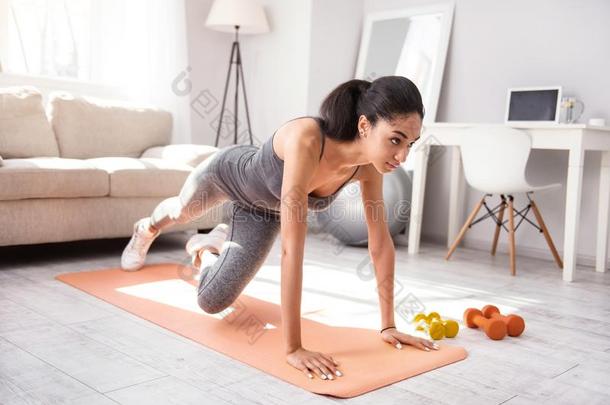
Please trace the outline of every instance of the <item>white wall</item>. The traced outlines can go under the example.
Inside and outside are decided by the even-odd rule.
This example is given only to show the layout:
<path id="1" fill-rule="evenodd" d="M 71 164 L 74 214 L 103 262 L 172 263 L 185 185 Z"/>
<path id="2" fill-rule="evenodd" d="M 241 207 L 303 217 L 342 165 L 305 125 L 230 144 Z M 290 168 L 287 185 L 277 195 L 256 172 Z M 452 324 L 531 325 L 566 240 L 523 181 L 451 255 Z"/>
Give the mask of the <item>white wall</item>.
<path id="1" fill-rule="evenodd" d="M 233 39 L 232 35 L 210 30 L 205 27 L 205 21 L 214 0 L 186 0 L 188 46 L 190 71 L 187 78 L 191 85 L 191 91 L 189 95 L 191 101 L 196 101 L 196 108 L 192 108 L 191 115 L 192 141 L 196 143 L 209 144 L 213 145 L 216 134 L 211 125 L 212 121 L 219 115 L 228 63 Z"/>
<path id="2" fill-rule="evenodd" d="M 268 34 L 244 37 L 242 41 L 244 64 L 249 103 L 252 107 L 251 114 L 254 136 L 263 143 L 284 121 L 307 114 L 307 93 L 309 85 L 309 66 L 311 23 L 311 0 L 263 0 L 271 30 Z"/>
<path id="3" fill-rule="evenodd" d="M 261 2 L 264 6 L 270 26 L 270 33 L 240 36 L 240 45 L 252 130 L 256 143 L 264 142 L 283 122 L 306 113 L 309 78 L 311 11 L 311 0 L 265 0 Z M 234 38 L 232 34 L 216 32 L 205 28 L 205 22 L 212 0 L 187 0 L 190 64 L 192 68 L 191 77 L 194 89 L 191 95 L 192 100 L 199 98 L 205 106 L 202 114 L 194 113 L 192 118 L 193 140 L 199 143 L 213 144 L 216 134 L 211 125 L 220 112 L 232 42 Z M 235 75 L 233 76 L 229 89 L 226 107 L 232 114 L 233 108 Z M 241 130 L 247 127 L 242 95 L 240 91 L 239 118 Z M 232 143 L 231 139 L 221 139 L 221 146 Z M 202 97 L 200 91 L 207 91 Z"/>
<path id="4" fill-rule="evenodd" d="M 594 117 L 610 118 L 610 92 L 600 89 L 610 89 L 610 24 L 610 2 L 603 0 L 516 0 L 509 2 L 497 0 L 457 0 L 452 33 L 437 116 L 437 122 L 503 122 L 507 87 L 562 84 L 565 95 L 573 95 L 585 102 L 587 107 L 581 121 Z M 560 182 L 565 186 L 558 190 L 542 193 L 535 197 L 559 251 L 563 246 L 563 226 L 565 210 L 565 188 L 567 169 L 567 153 L 558 151 L 533 151 L 528 166 L 528 176 L 534 184 Z M 433 161 L 427 180 L 423 226 L 424 238 L 443 243 L 447 235 L 448 158 L 447 154 Z M 580 263 L 592 265 L 595 249 L 599 153 L 588 153 L 585 161 L 580 233 L 578 248 Z M 524 225 L 517 233 L 517 249 L 520 254 L 551 258 L 543 237 L 528 225 Z M 494 224 L 488 222 L 476 226 L 469 231 L 465 239 L 465 245 L 487 249 L 490 245 Z M 411 5 L 426 4 L 434 1 L 366 0 L 365 12 L 402 8 Z M 476 190 L 468 189 L 463 219 L 481 196 Z M 501 240 L 500 251 L 507 251 L 507 245 Z M 443 153 L 442 147 L 432 153 Z"/>
<path id="5" fill-rule="evenodd" d="M 610 2 L 603 0 L 516 0 L 509 2 L 498 0 L 457 0 L 452 33 L 437 117 L 438 122 L 503 122 L 506 88 L 514 86 L 562 84 L 566 93 L 583 99 L 587 105 L 583 120 L 593 116 L 610 119 L 610 91 L 610 68 Z M 243 57 L 254 135 L 263 142 L 286 120 L 302 115 L 315 114 L 324 95 L 338 83 L 353 77 L 359 44 L 363 13 L 400 8 L 434 2 L 420 0 L 265 0 L 272 33 L 242 38 Z M 221 98 L 232 36 L 207 30 L 203 26 L 211 0 L 187 0 L 193 88 L 207 88 Z M 444 243 L 447 230 L 448 164 L 446 155 L 429 168 L 423 223 L 424 238 Z M 586 157 L 579 245 L 580 260 L 588 264 L 594 253 L 596 227 L 597 195 L 599 154 L 591 153 Z M 527 173 L 534 183 L 559 182 L 566 184 L 567 153 L 558 151 L 533 151 Z M 558 248 L 562 250 L 565 188 L 540 194 L 537 200 Z M 518 253 L 550 258 L 544 239 L 534 231 L 523 226 L 517 234 Z M 492 226 L 488 223 L 473 228 L 464 241 L 467 245 L 487 248 L 491 242 Z M 206 121 L 193 113 L 194 141 L 211 143 L 215 137 Z M 479 194 L 469 190 L 465 211 L 471 208 Z M 506 250 L 506 243 L 501 243 L 500 250 Z"/>
<path id="6" fill-rule="evenodd" d="M 270 32 L 265 34 L 240 36 L 240 43 L 252 129 L 255 141 L 264 142 L 284 122 L 303 115 L 316 115 L 321 101 L 327 93 L 340 83 L 353 78 L 361 32 L 363 9 L 363 0 L 263 0 L 263 4 L 270 24 Z M 192 118 L 193 138 L 195 142 L 214 144 L 215 132 L 209 124 L 219 114 L 233 35 L 214 32 L 204 27 L 204 23 L 212 3 L 211 0 L 187 0 L 190 65 L 192 69 L 189 76 L 193 84 L 192 98 L 208 102 L 210 94 L 214 97 L 209 106 L 212 112 L 201 114 L 194 112 Z M 233 111 L 233 77 L 229 91 L 227 108 Z M 244 129 L 246 122 L 241 102 L 239 119 Z M 221 143 L 227 144 L 231 139 L 222 139 Z M 199 96 L 203 90 L 208 90 L 204 96 Z M 216 108 L 211 108 L 216 101 Z"/>
<path id="7" fill-rule="evenodd" d="M 439 108 L 439 121 L 456 122 L 502 122 L 507 88 L 517 86 L 561 84 L 566 95 L 574 95 L 588 105 L 582 120 L 592 117 L 610 118 L 610 92 L 600 89 L 610 89 L 610 23 L 610 2 L 603 0 L 516 0 L 509 2 L 477 0 L 457 1 L 452 37 Z M 528 166 L 528 175 L 534 184 L 560 182 L 564 186 L 559 190 L 543 193 L 535 197 L 559 250 L 563 250 L 563 226 L 565 210 L 565 189 L 567 169 L 567 153 L 558 151 L 533 151 Z M 581 263 L 592 264 L 595 250 L 599 153 L 588 153 L 585 161 L 580 233 L 578 248 Z M 518 252 L 551 258 L 543 237 L 532 228 L 524 225 L 517 234 Z M 424 219 L 446 217 L 445 209 L 434 201 L 446 201 L 446 188 L 441 189 L 433 185 L 426 197 L 426 209 L 431 206 Z M 490 223 L 472 228 L 464 243 L 473 246 L 489 246 L 493 227 Z M 432 184 L 446 177 L 447 171 L 440 167 L 429 179 Z M 470 209 L 481 194 L 469 189 L 466 209 Z M 445 229 L 426 227 L 426 233 L 432 236 L 445 235 Z M 502 250 L 507 250 L 505 243 Z"/>
<path id="8" fill-rule="evenodd" d="M 362 29 L 363 9 L 363 0 L 312 0 L 312 12 L 311 45 L 309 67 L 309 84 L 307 106 L 307 115 L 317 115 L 321 103 L 326 95 L 339 84 L 354 77 Z"/>

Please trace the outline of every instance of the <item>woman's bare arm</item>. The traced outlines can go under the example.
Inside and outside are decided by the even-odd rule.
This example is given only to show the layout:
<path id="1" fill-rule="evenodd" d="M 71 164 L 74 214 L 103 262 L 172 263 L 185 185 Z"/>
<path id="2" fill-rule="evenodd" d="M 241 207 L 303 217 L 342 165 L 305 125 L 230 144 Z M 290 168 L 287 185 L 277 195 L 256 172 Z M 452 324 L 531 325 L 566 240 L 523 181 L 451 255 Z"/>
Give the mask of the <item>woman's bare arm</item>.
<path id="1" fill-rule="evenodd" d="M 338 365 L 332 357 L 323 353 L 308 350 L 302 347 L 300 314 L 301 306 L 303 259 L 307 226 L 308 194 L 309 185 L 318 167 L 318 158 L 321 146 L 318 129 L 302 128 L 286 138 L 283 145 L 284 167 L 281 202 L 281 244 L 282 248 L 281 269 L 281 299 L 282 325 L 285 341 L 286 359 L 289 364 L 300 370 L 311 379 L 315 373 L 320 379 L 332 380 L 337 376 L 343 376 L 337 368 Z"/>
<path id="2" fill-rule="evenodd" d="M 383 196 L 383 176 L 368 165 L 361 179 L 362 197 L 367 224 L 369 253 L 375 270 L 381 314 L 381 329 L 395 325 L 394 318 L 394 282 L 395 260 L 395 250 L 385 216 Z"/>
<path id="3" fill-rule="evenodd" d="M 387 225 L 383 199 L 383 179 L 381 174 L 371 168 L 361 178 L 362 197 L 365 208 L 368 230 L 369 250 L 375 271 L 381 316 L 381 329 L 388 328 L 380 336 L 383 340 L 393 345 L 398 349 L 402 348 L 401 344 L 408 344 L 423 350 L 440 349 L 435 343 L 427 339 L 416 337 L 400 332 L 395 328 L 389 328 L 395 326 L 394 313 L 394 295 L 395 249 L 392 238 Z"/>
<path id="4" fill-rule="evenodd" d="M 302 273 L 305 240 L 307 228 L 308 190 L 309 184 L 318 166 L 317 154 L 319 147 L 316 137 L 310 136 L 306 133 L 295 134 L 287 137 L 283 146 L 284 162 L 281 202 L 281 296 L 282 321 L 286 352 L 290 353 L 301 347 L 300 310 L 301 305 Z"/>

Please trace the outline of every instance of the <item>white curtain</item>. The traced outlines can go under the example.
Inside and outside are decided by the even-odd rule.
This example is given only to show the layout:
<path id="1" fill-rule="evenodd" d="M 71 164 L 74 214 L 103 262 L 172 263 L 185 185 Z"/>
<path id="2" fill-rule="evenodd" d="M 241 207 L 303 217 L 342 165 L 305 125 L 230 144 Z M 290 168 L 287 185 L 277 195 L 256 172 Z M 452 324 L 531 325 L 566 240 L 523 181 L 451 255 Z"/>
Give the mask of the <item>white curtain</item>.
<path id="1" fill-rule="evenodd" d="M 0 0 L 0 55 L 3 59 L 3 67 L 7 72 L 58 79 L 66 78 L 75 79 L 69 87 L 74 88 L 81 81 L 107 86 L 119 98 L 151 105 L 171 111 L 174 119 L 173 143 L 189 143 L 191 139 L 189 96 L 172 92 L 172 83 L 176 77 L 188 70 L 185 0 Z M 87 86 L 82 85 L 82 94 L 87 94 Z"/>
<path id="2" fill-rule="evenodd" d="M 188 65 L 185 0 L 92 0 L 90 51 L 91 81 L 119 85 L 132 101 L 147 103 L 172 112 L 174 122 L 172 143 L 191 143 L 190 108 L 189 97 L 173 92 L 172 83 L 179 74 L 187 70 Z"/>

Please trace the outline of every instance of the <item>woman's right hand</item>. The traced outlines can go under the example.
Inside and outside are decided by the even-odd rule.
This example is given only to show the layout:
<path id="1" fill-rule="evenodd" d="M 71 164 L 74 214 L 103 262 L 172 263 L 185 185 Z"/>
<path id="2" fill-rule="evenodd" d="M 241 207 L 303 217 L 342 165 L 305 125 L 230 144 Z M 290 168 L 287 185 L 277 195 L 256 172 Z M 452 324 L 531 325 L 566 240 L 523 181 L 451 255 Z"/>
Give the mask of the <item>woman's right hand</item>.
<path id="1" fill-rule="evenodd" d="M 309 351 L 301 347 L 292 352 L 287 354 L 286 359 L 289 364 L 305 373 L 309 378 L 313 378 L 313 374 L 324 380 L 334 380 L 335 376 L 341 377 L 343 375 L 337 368 L 338 364 L 330 355 L 326 355 L 322 353 Z"/>

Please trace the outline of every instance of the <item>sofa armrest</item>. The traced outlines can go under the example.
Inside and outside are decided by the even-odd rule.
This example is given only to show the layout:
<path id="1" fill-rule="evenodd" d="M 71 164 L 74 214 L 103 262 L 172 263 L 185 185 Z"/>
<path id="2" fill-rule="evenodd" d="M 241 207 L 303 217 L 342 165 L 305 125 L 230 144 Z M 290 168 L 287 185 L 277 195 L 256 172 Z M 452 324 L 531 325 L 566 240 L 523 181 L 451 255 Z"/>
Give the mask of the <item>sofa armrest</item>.
<path id="1" fill-rule="evenodd" d="M 0 167 L 4 166 L 3 165 L 3 160 L 1 155 L 0 157 Z"/>
<path id="2" fill-rule="evenodd" d="M 219 149 L 208 145 L 186 144 L 172 144 L 170 145 L 153 147 L 146 149 L 140 157 L 143 158 L 157 158 L 186 164 L 195 167 L 200 163 L 204 161 L 214 154 Z"/>

